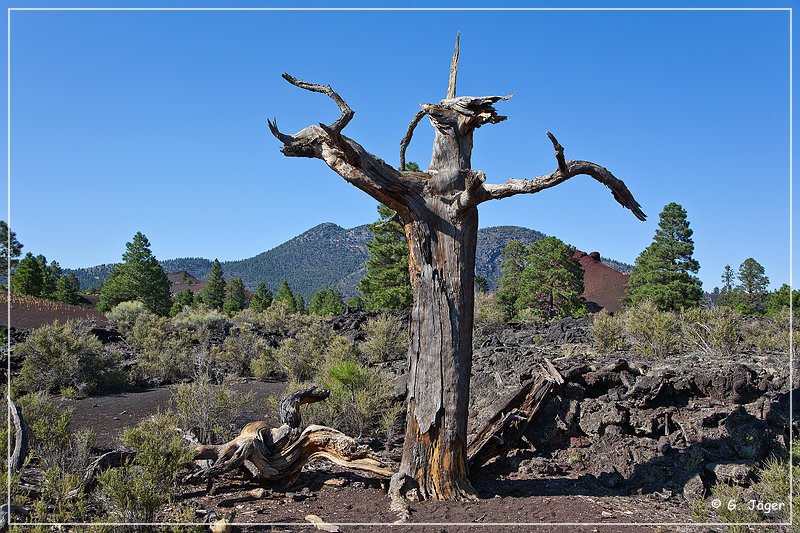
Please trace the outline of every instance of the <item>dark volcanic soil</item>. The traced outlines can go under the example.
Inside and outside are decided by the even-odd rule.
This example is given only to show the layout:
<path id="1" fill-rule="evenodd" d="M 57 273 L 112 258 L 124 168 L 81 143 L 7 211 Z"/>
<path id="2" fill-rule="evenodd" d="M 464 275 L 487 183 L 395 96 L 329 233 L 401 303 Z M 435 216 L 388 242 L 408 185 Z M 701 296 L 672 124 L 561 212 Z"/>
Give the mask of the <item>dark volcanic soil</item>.
<path id="1" fill-rule="evenodd" d="M 159 411 L 163 411 L 170 407 L 171 399 L 178 385 L 148 388 L 130 388 L 116 393 L 77 399 L 62 399 L 62 404 L 73 409 L 71 431 L 90 429 L 96 434 L 96 447 L 104 449 L 118 447 L 118 439 L 124 428 L 134 426 L 147 417 Z M 286 387 L 285 383 L 268 383 L 251 380 L 234 383 L 233 389 L 244 394 L 252 391 L 255 397 L 243 410 L 237 422 L 241 425 L 257 420 L 277 421 L 275 413 L 267 410 L 264 399 L 272 395 L 282 396 Z"/>

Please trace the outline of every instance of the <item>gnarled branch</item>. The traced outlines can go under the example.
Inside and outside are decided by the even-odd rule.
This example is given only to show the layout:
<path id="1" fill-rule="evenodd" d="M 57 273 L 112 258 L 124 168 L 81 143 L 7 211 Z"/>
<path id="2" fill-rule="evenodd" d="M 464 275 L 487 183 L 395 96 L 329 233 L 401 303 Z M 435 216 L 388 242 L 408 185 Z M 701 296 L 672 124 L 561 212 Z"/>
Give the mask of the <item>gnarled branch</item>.
<path id="1" fill-rule="evenodd" d="M 341 131 L 353 116 L 353 112 L 343 99 L 328 85 L 313 84 L 298 80 L 285 73 L 284 78 L 297 87 L 314 92 L 326 94 L 336 102 L 342 112 L 341 117 L 330 125 L 320 124 L 311 125 L 291 136 L 280 132 L 276 120 L 268 120 L 270 131 L 283 145 L 281 151 L 288 157 L 303 157 L 321 159 L 333 170 L 347 181 L 404 216 L 409 213 L 409 206 L 425 187 L 426 175 L 420 173 L 398 171 L 376 156 L 367 151 L 359 144 L 343 135 Z"/>
<path id="2" fill-rule="evenodd" d="M 629 210 L 640 220 L 646 220 L 646 216 L 637 202 L 623 181 L 617 178 L 605 168 L 592 162 L 579 160 L 564 161 L 563 148 L 552 134 L 548 132 L 548 136 L 553 143 L 559 168 L 550 174 L 537 177 L 533 179 L 516 179 L 512 178 L 501 184 L 485 184 L 479 189 L 471 191 L 469 189 L 462 192 L 457 202 L 459 211 L 463 211 L 485 201 L 504 198 L 520 194 L 529 194 L 536 193 L 559 184 L 577 175 L 585 174 L 606 185 L 611 191 L 616 201 Z"/>
<path id="3" fill-rule="evenodd" d="M 11 416 L 15 432 L 15 442 L 13 451 L 9 459 L 9 463 L 8 467 L 10 472 L 18 472 L 22 467 L 25 461 L 29 447 L 27 426 L 23 418 L 18 405 L 10 399 L 8 407 Z"/>
<path id="4" fill-rule="evenodd" d="M 412 138 L 414 130 L 421 120 L 426 114 L 425 110 L 421 110 L 416 113 L 408 127 L 406 133 L 400 143 L 400 170 L 406 171 L 406 163 L 405 156 L 407 148 Z"/>
<path id="5" fill-rule="evenodd" d="M 448 87 L 447 95 L 447 99 L 455 98 L 456 92 L 456 82 L 459 58 L 459 49 L 460 33 L 458 31 L 451 63 Z"/>
<path id="6" fill-rule="evenodd" d="M 354 112 L 342 98 L 328 85 L 315 84 L 296 79 L 287 73 L 283 73 L 282 77 L 292 84 L 300 88 L 310 91 L 325 94 L 335 101 L 341 112 L 341 116 L 329 126 L 334 131 L 339 132 L 347 125 L 354 115 Z"/>

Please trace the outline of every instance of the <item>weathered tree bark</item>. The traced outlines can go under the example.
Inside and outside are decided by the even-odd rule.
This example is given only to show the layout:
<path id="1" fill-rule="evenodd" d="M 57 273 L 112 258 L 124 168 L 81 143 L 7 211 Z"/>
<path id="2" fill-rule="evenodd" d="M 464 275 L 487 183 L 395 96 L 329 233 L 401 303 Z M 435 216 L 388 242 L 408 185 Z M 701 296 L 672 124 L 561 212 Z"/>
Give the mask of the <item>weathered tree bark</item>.
<path id="1" fill-rule="evenodd" d="M 8 414 L 10 415 L 14 429 L 14 448 L 9 458 L 8 467 L 8 471 L 9 475 L 19 472 L 25 462 L 29 448 L 29 437 L 27 427 L 19 407 L 15 402 L 9 400 L 8 407 Z M 0 531 L 6 530 L 11 518 L 11 513 L 16 513 L 22 515 L 28 515 L 27 510 L 18 505 L 6 503 L 0 507 Z"/>
<path id="2" fill-rule="evenodd" d="M 299 407 L 305 404 L 325 400 L 330 391 L 317 391 L 314 387 L 291 394 L 282 401 L 280 408 L 281 426 L 272 429 L 266 422 L 256 422 L 246 425 L 238 437 L 222 445 L 200 445 L 195 448 L 195 460 L 214 460 L 213 465 L 185 477 L 185 481 L 210 480 L 223 474 L 244 467 L 254 477 L 268 481 L 275 481 L 290 484 L 297 478 L 305 465 L 317 458 L 324 458 L 340 466 L 368 473 L 380 478 L 387 479 L 392 475 L 392 469 L 381 461 L 367 446 L 359 446 L 355 440 L 334 429 L 316 425 L 311 425 L 302 430 Z"/>
<path id="3" fill-rule="evenodd" d="M 296 87 L 329 95 L 339 107 L 342 116 L 330 125 L 312 125 L 291 136 L 280 132 L 275 121 L 268 121 L 273 135 L 283 143 L 282 152 L 289 157 L 319 158 L 344 179 L 397 212 L 404 223 L 409 249 L 409 268 L 414 298 L 410 326 L 408 395 L 406 435 L 401 466 L 391 485 L 395 497 L 411 479 L 424 499 L 455 500 L 474 498 L 475 494 L 467 478 L 466 423 L 472 353 L 474 274 L 478 221 L 477 205 L 484 201 L 543 190 L 579 174 L 587 174 L 608 186 L 617 200 L 643 221 L 645 215 L 625 185 L 604 168 L 587 161 L 566 161 L 556 138 L 548 133 L 555 148 L 558 167 L 553 173 L 530 180 L 511 180 L 499 185 L 485 184 L 485 173 L 470 169 L 474 130 L 485 124 L 500 122 L 506 118 L 498 115 L 493 105 L 509 96 L 455 97 L 458 56 L 458 40 L 451 66 L 447 98 L 435 104 L 424 104 L 413 120 L 401 142 L 400 170 L 395 169 L 340 132 L 353 117 L 353 110 L 328 86 L 305 83 L 286 74 L 282 76 Z M 424 172 L 405 172 L 405 152 L 418 122 L 427 114 L 435 130 L 431 166 Z"/>

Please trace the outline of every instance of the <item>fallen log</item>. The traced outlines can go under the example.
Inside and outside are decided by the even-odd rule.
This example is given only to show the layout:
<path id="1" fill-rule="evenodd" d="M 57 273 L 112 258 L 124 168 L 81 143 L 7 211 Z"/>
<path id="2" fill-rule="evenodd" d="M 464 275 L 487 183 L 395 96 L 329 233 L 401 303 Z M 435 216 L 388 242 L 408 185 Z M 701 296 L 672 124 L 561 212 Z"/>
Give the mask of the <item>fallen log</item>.
<path id="1" fill-rule="evenodd" d="M 501 459 L 505 457 L 526 430 L 538 410 L 554 385 L 560 385 L 564 383 L 562 376 L 549 360 L 545 359 L 545 364 L 541 366 L 531 379 L 524 384 L 520 388 L 493 416 L 470 444 L 467 451 L 470 472 L 475 472 L 493 458 Z"/>
<path id="2" fill-rule="evenodd" d="M 300 427 L 302 421 L 299 409 L 301 405 L 321 401 L 329 396 L 329 391 L 313 387 L 290 394 L 281 402 L 280 411 L 281 426 L 274 428 L 262 421 L 249 423 L 235 439 L 220 445 L 200 445 L 195 448 L 195 460 L 214 460 L 211 465 L 185 477 L 184 481 L 189 482 L 203 480 L 209 481 L 225 473 L 244 467 L 253 477 L 267 481 L 282 482 L 289 485 L 298 477 L 303 467 L 317 458 L 324 458 L 342 467 L 368 473 L 386 480 L 393 474 L 393 469 L 385 463 L 365 445 L 360 445 L 352 438 L 332 428 L 312 424 L 301 431 Z"/>

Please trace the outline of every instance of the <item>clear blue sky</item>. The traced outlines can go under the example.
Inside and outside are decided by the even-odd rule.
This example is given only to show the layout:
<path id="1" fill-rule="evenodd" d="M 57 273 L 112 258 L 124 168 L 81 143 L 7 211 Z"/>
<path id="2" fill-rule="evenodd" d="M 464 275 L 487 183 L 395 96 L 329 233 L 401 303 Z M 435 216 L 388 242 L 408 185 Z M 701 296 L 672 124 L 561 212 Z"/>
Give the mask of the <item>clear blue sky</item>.
<path id="1" fill-rule="evenodd" d="M 330 99 L 292 87 L 279 76 L 284 71 L 309 81 L 331 84 L 357 113 L 345 133 L 391 164 L 397 165 L 399 141 L 419 104 L 444 98 L 454 36 L 462 31 L 458 94 L 515 94 L 497 106 L 510 120 L 476 131 L 473 167 L 485 171 L 490 183 L 551 172 L 556 166 L 545 130 L 554 131 L 569 158 L 591 160 L 605 166 L 626 182 L 650 218 L 643 224 L 618 205 L 602 185 L 582 176 L 547 191 L 484 204 L 480 209 L 480 226 L 521 225 L 554 235 L 580 248 L 631 263 L 651 240 L 663 205 L 675 200 L 688 210 L 705 289 L 718 285 L 724 264 L 738 265 L 751 255 L 764 265 L 774 287 L 789 279 L 789 13 L 785 11 L 709 12 L 685 11 L 373 12 L 182 12 L 12 11 L 11 20 L 11 221 L 25 248 L 71 268 L 118 261 L 133 233 L 144 231 L 159 259 L 197 256 L 227 260 L 249 257 L 271 248 L 323 221 L 350 227 L 374 221 L 376 202 L 338 177 L 320 161 L 283 157 L 264 120 L 275 115 L 282 130 L 290 133 L 316 122 L 329 122 L 339 114 Z M 427 167 L 432 136 L 429 123 L 422 121 L 407 157 Z"/>

